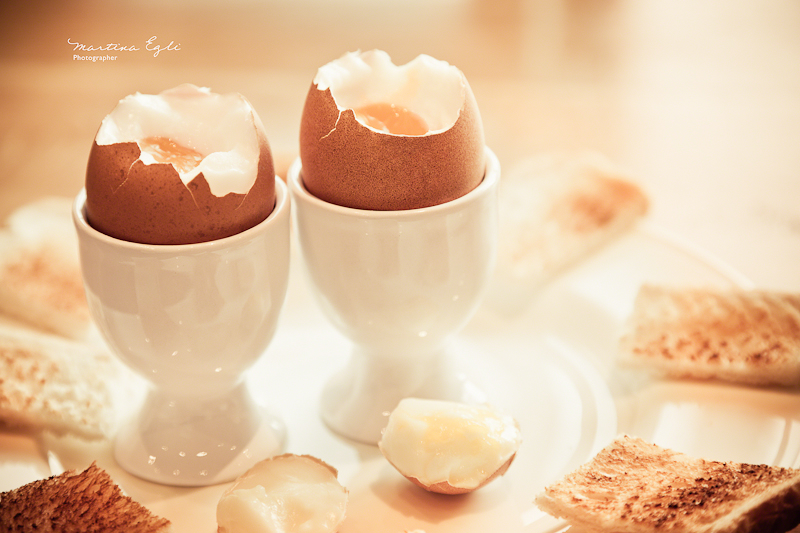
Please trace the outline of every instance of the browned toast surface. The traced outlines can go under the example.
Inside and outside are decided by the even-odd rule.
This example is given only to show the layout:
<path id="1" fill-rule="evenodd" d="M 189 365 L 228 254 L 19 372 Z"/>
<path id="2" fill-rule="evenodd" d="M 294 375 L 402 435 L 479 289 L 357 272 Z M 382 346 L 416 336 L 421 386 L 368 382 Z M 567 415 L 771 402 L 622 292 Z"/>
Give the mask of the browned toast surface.
<path id="1" fill-rule="evenodd" d="M 800 294 L 735 289 L 717 290 L 702 288 L 684 288 L 644 285 L 637 295 L 626 333 L 621 340 L 622 361 L 658 370 L 673 377 L 710 378 L 756 385 L 800 386 Z"/>
<path id="2" fill-rule="evenodd" d="M 94 439 L 107 437 L 113 430 L 116 418 L 114 407 L 114 389 L 120 387 L 119 365 L 104 351 L 89 345 L 39 333 L 0 325 L 0 427 L 9 427 L 35 431 L 48 430 L 58 434 L 69 433 L 80 437 Z"/>
<path id="3" fill-rule="evenodd" d="M 505 307 L 530 297 L 525 295 L 549 281 L 627 231 L 648 212 L 650 201 L 644 190 L 598 154 L 583 153 L 579 154 L 542 154 L 528 158 L 504 175 L 499 194 L 499 229 L 498 258 L 491 298 L 497 298 Z"/>
<path id="4" fill-rule="evenodd" d="M 94 463 L 82 472 L 68 471 L 60 475 L 33 482 L 16 489 L 0 494 L 0 531 L 9 532 L 112 533 L 116 532 L 137 533 L 163 533 L 169 531 L 171 526 L 168 520 L 154 515 L 146 508 L 123 494 L 107 472 Z"/>
<path id="5" fill-rule="evenodd" d="M 592 531 L 637 532 L 665 531 L 678 532 L 784 532 L 800 524 L 800 470 L 730 462 L 719 462 L 696 458 L 651 444 L 635 437 L 621 436 L 595 456 L 592 460 L 545 489 L 536 499 L 536 504 L 544 511 Z"/>

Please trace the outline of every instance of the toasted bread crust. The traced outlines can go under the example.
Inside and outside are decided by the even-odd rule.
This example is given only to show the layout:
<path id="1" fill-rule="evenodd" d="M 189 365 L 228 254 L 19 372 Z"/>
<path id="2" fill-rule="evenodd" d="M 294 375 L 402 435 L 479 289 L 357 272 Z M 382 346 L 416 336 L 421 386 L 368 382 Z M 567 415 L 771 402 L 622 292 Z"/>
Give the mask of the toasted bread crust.
<path id="1" fill-rule="evenodd" d="M 33 482 L 16 489 L 0 494 L 0 530 L 12 532 L 111 533 L 117 532 L 136 533 L 165 533 L 171 529 L 170 521 L 156 516 L 143 506 L 123 494 L 106 471 L 93 463 L 83 472 L 68 471 L 60 475 Z"/>
<path id="2" fill-rule="evenodd" d="M 90 316 L 78 265 L 61 256 L 58 247 L 19 245 L 16 249 L 8 250 L 0 266 L 0 309 L 12 316 L 26 321 L 40 328 L 71 338 L 81 338 L 85 335 L 90 323 Z"/>
<path id="3" fill-rule="evenodd" d="M 493 291 L 488 295 L 503 307 L 519 310 L 528 300 L 535 290 L 631 229 L 650 209 L 649 197 L 637 183 L 623 174 L 599 154 L 583 153 L 579 154 L 544 154 L 526 159 L 504 175 L 499 194 L 500 214 L 500 239 L 498 245 L 498 259 Z"/>
<path id="4" fill-rule="evenodd" d="M 636 298 L 626 334 L 621 338 L 621 361 L 659 371 L 673 377 L 710 378 L 755 385 L 800 386 L 800 294 L 739 290 L 717 290 L 698 288 L 679 288 L 645 285 L 640 290 Z"/>
<path id="5" fill-rule="evenodd" d="M 621 436 L 589 462 L 545 489 L 536 499 L 536 504 L 543 510 L 555 516 L 567 519 L 571 525 L 586 527 L 596 531 L 630 532 L 675 531 L 698 533 L 712 532 L 717 533 L 784 532 L 800 524 L 800 470 L 730 462 L 718 462 L 695 458 L 650 444 L 639 438 Z"/>
<path id="6" fill-rule="evenodd" d="M 81 277 L 77 240 L 71 220 L 72 199 L 68 198 L 47 197 L 23 206 L 14 211 L 6 221 L 7 225 L 0 230 L 0 313 L 39 329 L 77 340 L 85 340 L 91 329 L 91 320 Z"/>
<path id="7" fill-rule="evenodd" d="M 90 439 L 105 438 L 111 434 L 115 421 L 113 388 L 119 386 L 118 365 L 109 354 L 88 345 L 38 333 L 0 326 L 0 426 L 36 431 L 47 429 L 57 434 L 67 433 Z"/>

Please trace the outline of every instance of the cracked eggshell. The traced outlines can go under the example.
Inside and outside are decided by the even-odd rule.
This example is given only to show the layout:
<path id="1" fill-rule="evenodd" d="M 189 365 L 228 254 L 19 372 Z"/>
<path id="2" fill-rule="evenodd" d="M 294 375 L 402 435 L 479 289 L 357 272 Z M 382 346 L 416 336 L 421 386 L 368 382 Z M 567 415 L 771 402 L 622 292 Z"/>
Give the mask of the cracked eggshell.
<path id="1" fill-rule="evenodd" d="M 333 533 L 338 531 L 345 518 L 348 496 L 348 490 L 337 481 L 338 471 L 318 458 L 308 455 L 284 454 L 260 461 L 243 474 L 229 487 L 224 491 L 217 505 L 217 533 L 290 533 L 294 532 Z"/>
<path id="2" fill-rule="evenodd" d="M 427 207 L 459 198 L 473 189 L 481 182 L 485 171 L 483 127 L 478 107 L 471 89 L 463 73 L 445 62 L 423 55 L 403 66 L 394 66 L 385 51 L 352 52 L 319 69 L 307 95 L 300 125 L 300 150 L 303 183 L 311 194 L 329 203 L 365 210 L 403 210 Z M 356 117 L 355 108 L 375 103 L 400 104 L 421 115 L 428 122 L 429 132 L 423 135 L 405 135 L 383 132 L 361 123 Z"/>
<path id="3" fill-rule="evenodd" d="M 115 238 L 136 243 L 166 245 L 199 243 L 231 236 L 256 225 L 267 218 L 275 204 L 275 175 L 271 151 L 261 120 L 247 100 L 237 94 L 223 96 L 234 97 L 243 110 L 244 120 L 230 120 L 224 124 L 207 124 L 206 131 L 194 131 L 185 135 L 208 136 L 206 152 L 214 153 L 215 135 L 219 138 L 232 128 L 237 129 L 235 136 L 247 138 L 257 146 L 257 161 L 254 166 L 255 178 L 247 192 L 230 192 L 217 196 L 202 171 L 185 184 L 181 175 L 171 163 L 144 162 L 138 139 L 128 139 L 119 134 L 120 142 L 98 142 L 99 131 L 89 154 L 86 175 L 86 214 L 88 222 L 98 231 Z M 165 132 L 191 128 L 192 121 L 179 114 L 168 114 L 156 120 L 149 116 L 139 117 L 144 124 L 133 128 L 142 135 L 174 136 Z M 163 93 L 179 97 L 201 98 L 206 95 L 219 96 L 191 85 L 184 85 Z M 144 105 L 158 108 L 162 103 Z M 144 95 L 152 98 L 162 95 Z"/>

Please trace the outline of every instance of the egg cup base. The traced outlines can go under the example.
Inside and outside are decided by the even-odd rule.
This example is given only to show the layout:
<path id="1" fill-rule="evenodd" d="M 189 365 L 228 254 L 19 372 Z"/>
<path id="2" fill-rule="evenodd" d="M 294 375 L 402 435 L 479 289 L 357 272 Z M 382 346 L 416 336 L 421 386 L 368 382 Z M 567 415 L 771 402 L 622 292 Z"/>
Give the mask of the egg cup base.
<path id="1" fill-rule="evenodd" d="M 164 485 L 197 487 L 229 482 L 261 460 L 282 453 L 286 439 L 286 425 L 271 412 L 253 402 L 245 385 L 241 385 L 228 394 L 200 404 L 194 398 L 186 400 L 164 397 L 155 391 L 151 392 L 139 414 L 121 429 L 115 439 L 114 450 L 115 459 L 124 470 L 140 478 Z"/>

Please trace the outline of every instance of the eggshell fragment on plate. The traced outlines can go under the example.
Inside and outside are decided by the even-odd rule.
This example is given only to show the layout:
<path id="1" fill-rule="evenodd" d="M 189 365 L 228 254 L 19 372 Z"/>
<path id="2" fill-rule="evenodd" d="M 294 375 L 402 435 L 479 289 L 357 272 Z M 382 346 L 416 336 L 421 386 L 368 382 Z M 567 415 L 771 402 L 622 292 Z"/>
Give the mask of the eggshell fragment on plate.
<path id="1" fill-rule="evenodd" d="M 327 202 L 347 207 L 368 210 L 406 210 L 441 204 L 463 196 L 481 182 L 485 172 L 484 132 L 478 106 L 464 74 L 454 66 L 426 55 L 421 55 L 405 65 L 395 66 L 385 51 L 351 52 L 319 68 L 307 95 L 300 124 L 300 155 L 304 185 L 311 194 Z"/>
<path id="2" fill-rule="evenodd" d="M 387 460 L 402 474 L 417 485 L 429 491 L 445 494 L 460 494 L 476 490 L 506 472 L 513 460 L 522 441 L 519 425 L 510 415 L 487 405 L 470 405 L 448 401 L 407 398 L 402 400 L 391 414 L 378 446 Z"/>
<path id="3" fill-rule="evenodd" d="M 298 533 L 302 532 L 331 533 L 337 531 L 345 517 L 348 492 L 338 481 L 336 469 L 317 458 L 306 455 L 285 454 L 261 461 L 239 477 L 221 496 L 216 509 L 218 533 Z"/>
<path id="4" fill-rule="evenodd" d="M 271 152 L 263 124 L 250 103 L 239 93 L 218 94 L 188 83 L 155 95 L 136 93 L 123 99 L 102 122 L 90 151 L 86 174 L 86 214 L 88 222 L 98 231 L 117 239 L 146 244 L 188 244 L 209 241 L 231 236 L 256 225 L 267 218 L 275 204 L 275 175 Z"/>

